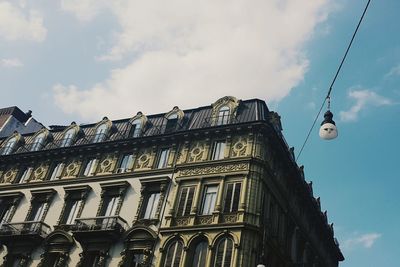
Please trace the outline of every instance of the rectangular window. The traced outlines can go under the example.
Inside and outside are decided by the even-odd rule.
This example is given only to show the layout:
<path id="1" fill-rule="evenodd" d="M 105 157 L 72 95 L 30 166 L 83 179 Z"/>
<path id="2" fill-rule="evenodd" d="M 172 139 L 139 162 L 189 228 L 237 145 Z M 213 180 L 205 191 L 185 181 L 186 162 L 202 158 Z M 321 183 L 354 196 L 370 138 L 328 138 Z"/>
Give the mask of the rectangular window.
<path id="1" fill-rule="evenodd" d="M 26 183 L 29 179 L 33 171 L 33 167 L 28 167 L 24 169 L 23 173 L 22 173 L 18 183 Z"/>
<path id="2" fill-rule="evenodd" d="M 116 172 L 119 173 L 123 173 L 131 170 L 133 163 L 133 155 L 131 154 L 126 154 L 125 156 L 124 154 L 120 162 L 120 163 Z"/>
<path id="3" fill-rule="evenodd" d="M 63 163 L 60 162 L 55 164 L 53 169 L 51 173 L 50 179 L 48 180 L 56 180 L 61 178 L 61 175 L 64 168 L 64 163 Z"/>
<path id="4" fill-rule="evenodd" d="M 218 186 L 216 185 L 209 185 L 204 188 L 202 204 L 200 214 L 203 215 L 211 215 L 214 210 L 215 206 L 218 188 Z"/>
<path id="5" fill-rule="evenodd" d="M 142 123 L 137 122 L 139 123 L 132 124 L 131 132 L 131 136 L 135 138 L 140 136 L 142 131 L 141 124 Z"/>
<path id="6" fill-rule="evenodd" d="M 148 194 L 146 201 L 144 206 L 145 208 L 143 216 L 144 219 L 154 219 L 156 214 L 159 201 L 160 197 L 160 193 L 158 192 L 156 193 L 154 193 Z"/>
<path id="7" fill-rule="evenodd" d="M 97 165 L 97 159 L 91 159 L 87 162 L 83 175 L 86 176 L 93 176 L 95 172 Z"/>
<path id="8" fill-rule="evenodd" d="M 240 200 L 241 182 L 236 182 L 238 183 L 231 183 L 227 184 L 226 189 L 225 199 L 224 208 L 224 212 L 228 213 L 231 212 L 237 212 Z"/>
<path id="9" fill-rule="evenodd" d="M 170 149 L 168 148 L 163 148 L 165 149 L 161 149 L 158 160 L 157 167 L 158 168 L 163 168 L 167 167 L 168 162 L 169 154 Z"/>
<path id="10" fill-rule="evenodd" d="M 195 189 L 194 185 L 190 187 L 184 187 L 181 189 L 178 206 L 177 213 L 177 217 L 184 216 L 186 216 L 190 214 L 190 212 L 192 205 Z"/>
<path id="11" fill-rule="evenodd" d="M 223 159 L 224 158 L 224 154 L 226 145 L 225 141 L 215 141 L 213 145 L 211 158 L 212 160 L 216 160 Z"/>
<path id="12" fill-rule="evenodd" d="M 112 216 L 116 215 L 117 208 L 119 197 L 117 196 L 111 196 L 109 197 L 105 197 L 105 198 L 103 202 L 103 207 L 101 216 Z"/>
<path id="13" fill-rule="evenodd" d="M 43 218 L 45 211 L 47 202 L 36 202 L 34 203 L 33 204 L 31 214 L 29 220 L 30 221 L 41 221 L 41 220 L 45 218 Z"/>
<path id="14" fill-rule="evenodd" d="M 1 204 L 0 209 L 0 229 L 4 223 L 8 223 L 11 219 L 12 211 L 12 205 L 9 203 L 2 203 L 6 201 L 3 200 L 0 200 L 1 201 L 0 204 Z"/>
<path id="15" fill-rule="evenodd" d="M 82 203 L 82 200 L 78 199 L 70 199 L 67 203 L 65 209 L 64 217 L 62 223 L 63 224 L 65 224 L 70 225 L 75 223 L 75 219 L 78 217 L 78 213 Z"/>

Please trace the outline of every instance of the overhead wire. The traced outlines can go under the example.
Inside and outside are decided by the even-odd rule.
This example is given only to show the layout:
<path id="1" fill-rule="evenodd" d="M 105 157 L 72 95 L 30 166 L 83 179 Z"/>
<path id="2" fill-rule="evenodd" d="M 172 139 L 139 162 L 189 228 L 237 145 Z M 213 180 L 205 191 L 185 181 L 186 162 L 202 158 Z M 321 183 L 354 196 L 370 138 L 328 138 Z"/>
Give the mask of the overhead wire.
<path id="1" fill-rule="evenodd" d="M 345 61 L 347 57 L 347 55 L 351 47 L 353 42 L 362 22 L 370 4 L 371 0 L 368 0 L 361 17 L 360 18 L 356 28 L 348 45 L 344 55 L 341 61 L 332 81 L 329 87 L 328 93 L 324 99 L 318 112 L 307 135 L 305 140 L 296 158 L 296 162 L 300 157 L 308 140 L 323 109 L 327 100 L 328 100 L 330 105 L 330 97 L 333 87 Z"/>

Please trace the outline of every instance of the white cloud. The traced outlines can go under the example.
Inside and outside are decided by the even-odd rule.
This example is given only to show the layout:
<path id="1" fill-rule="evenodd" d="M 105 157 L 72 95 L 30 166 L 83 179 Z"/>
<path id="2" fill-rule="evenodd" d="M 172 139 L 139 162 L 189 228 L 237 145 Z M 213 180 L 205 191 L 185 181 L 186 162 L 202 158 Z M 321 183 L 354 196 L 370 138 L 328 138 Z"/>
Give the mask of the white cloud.
<path id="1" fill-rule="evenodd" d="M 130 59 L 130 63 L 112 71 L 108 79 L 88 88 L 80 88 L 76 85 L 57 85 L 54 89 L 54 97 L 56 102 L 65 112 L 79 114 L 86 119 L 97 119 L 105 115 L 121 117 L 133 114 L 138 110 L 146 112 L 166 112 L 175 105 L 190 107 L 208 104 L 225 95 L 232 95 L 242 98 L 263 98 L 270 102 L 282 100 L 302 80 L 308 66 L 304 48 L 319 23 L 325 20 L 331 8 L 327 0 L 301 1 L 296 0 L 278 1 L 259 0 L 250 2 L 243 0 L 235 0 L 228 3 L 214 0 L 206 0 L 195 2 L 178 0 L 164 1 L 139 1 L 117 0 L 113 1 L 75 0 L 63 0 L 62 5 L 65 10 L 72 12 L 82 20 L 90 21 L 105 8 L 115 15 L 121 27 L 120 32 L 111 32 L 115 37 L 114 44 L 106 54 L 98 57 L 103 60 Z"/>
<path id="2" fill-rule="evenodd" d="M 385 74 L 385 78 L 387 78 L 393 76 L 400 76 L 400 63 L 399 65 L 392 67 L 390 71 L 389 72 Z"/>
<path id="3" fill-rule="evenodd" d="M 23 7 L 23 4 L 16 3 L 12 4 L 7 1 L 0 1 L 0 37 L 8 41 L 23 40 L 42 42 L 46 37 L 47 31 L 43 24 L 43 19 L 41 15 L 37 11 L 33 9 L 27 10 Z"/>
<path id="4" fill-rule="evenodd" d="M 389 105 L 393 104 L 392 100 L 385 97 L 379 95 L 372 91 L 368 90 L 355 90 L 349 92 L 348 96 L 356 101 L 354 104 L 349 110 L 345 111 L 340 111 L 340 117 L 342 121 L 356 121 L 360 112 L 369 106 L 375 106 L 377 107 L 382 106 Z"/>
<path id="5" fill-rule="evenodd" d="M 371 248 L 378 239 L 381 238 L 382 234 L 378 233 L 368 233 L 366 234 L 358 235 L 354 237 L 348 239 L 344 241 L 343 246 L 344 249 L 353 249 L 357 247 Z"/>
<path id="6" fill-rule="evenodd" d="M 0 59 L 0 66 L 10 68 L 18 67 L 22 67 L 23 65 L 23 64 L 19 59 L 15 58 L 11 58 L 7 59 Z"/>

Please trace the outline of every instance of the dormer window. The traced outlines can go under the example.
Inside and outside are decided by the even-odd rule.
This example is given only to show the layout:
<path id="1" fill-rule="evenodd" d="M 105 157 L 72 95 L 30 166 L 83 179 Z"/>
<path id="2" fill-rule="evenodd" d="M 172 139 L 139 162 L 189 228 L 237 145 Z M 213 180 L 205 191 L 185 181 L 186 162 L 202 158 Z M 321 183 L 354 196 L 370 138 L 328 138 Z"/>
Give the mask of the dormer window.
<path id="1" fill-rule="evenodd" d="M 229 123 L 230 111 L 229 107 L 228 106 L 224 106 L 219 109 L 217 120 L 217 125 L 224 125 Z"/>
<path id="2" fill-rule="evenodd" d="M 174 114 L 171 114 L 167 119 L 166 128 L 165 126 L 165 131 L 166 133 L 174 131 L 177 127 L 178 121 L 178 116 L 175 112 Z"/>
<path id="3" fill-rule="evenodd" d="M 16 136 L 8 140 L 3 148 L 2 147 L 1 155 L 7 155 L 11 154 L 14 150 L 15 146 L 16 147 L 17 142 L 17 138 Z"/>
<path id="4" fill-rule="evenodd" d="M 32 144 L 30 151 L 37 151 L 41 149 L 43 147 L 46 135 L 47 134 L 43 132 L 43 133 L 38 134 L 35 138 L 33 143 Z"/>
<path id="5" fill-rule="evenodd" d="M 108 129 L 108 126 L 105 122 L 97 127 L 95 135 L 93 139 L 93 143 L 96 143 L 104 141 L 106 138 L 107 133 Z"/>
<path id="6" fill-rule="evenodd" d="M 61 141 L 60 147 L 66 147 L 71 145 L 75 136 L 76 132 L 77 131 L 73 128 L 72 128 L 68 130 L 64 133 L 63 139 Z"/>
<path id="7" fill-rule="evenodd" d="M 137 119 L 132 122 L 131 135 L 131 137 L 137 137 L 141 136 L 142 132 L 142 121 L 141 119 Z"/>

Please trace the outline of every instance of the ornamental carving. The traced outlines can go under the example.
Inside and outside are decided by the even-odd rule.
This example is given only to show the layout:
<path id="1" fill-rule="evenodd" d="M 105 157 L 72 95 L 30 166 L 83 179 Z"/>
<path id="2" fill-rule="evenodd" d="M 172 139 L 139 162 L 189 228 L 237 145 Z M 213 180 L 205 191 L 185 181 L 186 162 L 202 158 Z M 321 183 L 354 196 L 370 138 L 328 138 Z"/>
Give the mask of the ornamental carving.
<path id="1" fill-rule="evenodd" d="M 65 169 L 64 174 L 63 176 L 68 177 L 76 177 L 78 175 L 79 169 L 81 163 L 77 161 L 73 160 L 75 161 L 73 161 L 67 165 Z"/>
<path id="2" fill-rule="evenodd" d="M 17 175 L 17 169 L 12 169 L 8 170 L 8 171 L 4 173 L 3 179 L 3 183 L 12 183 L 15 179 Z"/>
<path id="3" fill-rule="evenodd" d="M 230 172 L 248 170 L 248 164 L 246 163 L 236 163 L 234 164 L 229 164 L 212 166 L 202 167 L 195 167 L 184 169 L 180 171 L 178 176 L 192 176 L 196 175 L 213 174 L 218 174 L 228 172 Z"/>
<path id="4" fill-rule="evenodd" d="M 229 214 L 227 215 L 223 215 L 223 222 L 226 223 L 235 223 L 237 222 L 237 218 L 238 218 L 237 214 Z"/>
<path id="5" fill-rule="evenodd" d="M 46 173 L 48 169 L 48 166 L 42 164 L 34 170 L 33 175 L 32 175 L 30 180 L 31 182 L 38 181 L 43 181 L 45 177 Z"/>
<path id="6" fill-rule="evenodd" d="M 107 155 L 106 158 L 105 158 L 100 162 L 99 167 L 99 173 L 110 173 L 114 170 L 116 163 L 116 158 L 112 155 Z"/>
<path id="7" fill-rule="evenodd" d="M 144 151 L 138 158 L 135 167 L 137 169 L 142 169 L 151 168 L 150 164 L 151 156 L 147 151 Z"/>
<path id="8" fill-rule="evenodd" d="M 203 143 L 199 143 L 198 141 L 192 148 L 189 153 L 188 162 L 197 162 L 202 160 L 204 156 L 205 152 L 205 144 Z"/>
<path id="9" fill-rule="evenodd" d="M 213 216 L 211 215 L 206 215 L 204 216 L 199 216 L 198 219 L 198 224 L 205 225 L 212 224 L 213 220 Z"/>
<path id="10" fill-rule="evenodd" d="M 246 156 L 246 154 L 248 143 L 246 139 L 241 137 L 235 140 L 234 140 L 231 151 L 231 157 L 241 157 Z"/>
<path id="11" fill-rule="evenodd" d="M 181 218 L 176 218 L 175 221 L 175 225 L 178 226 L 184 226 L 189 225 L 190 220 L 189 217 L 179 217 Z"/>

